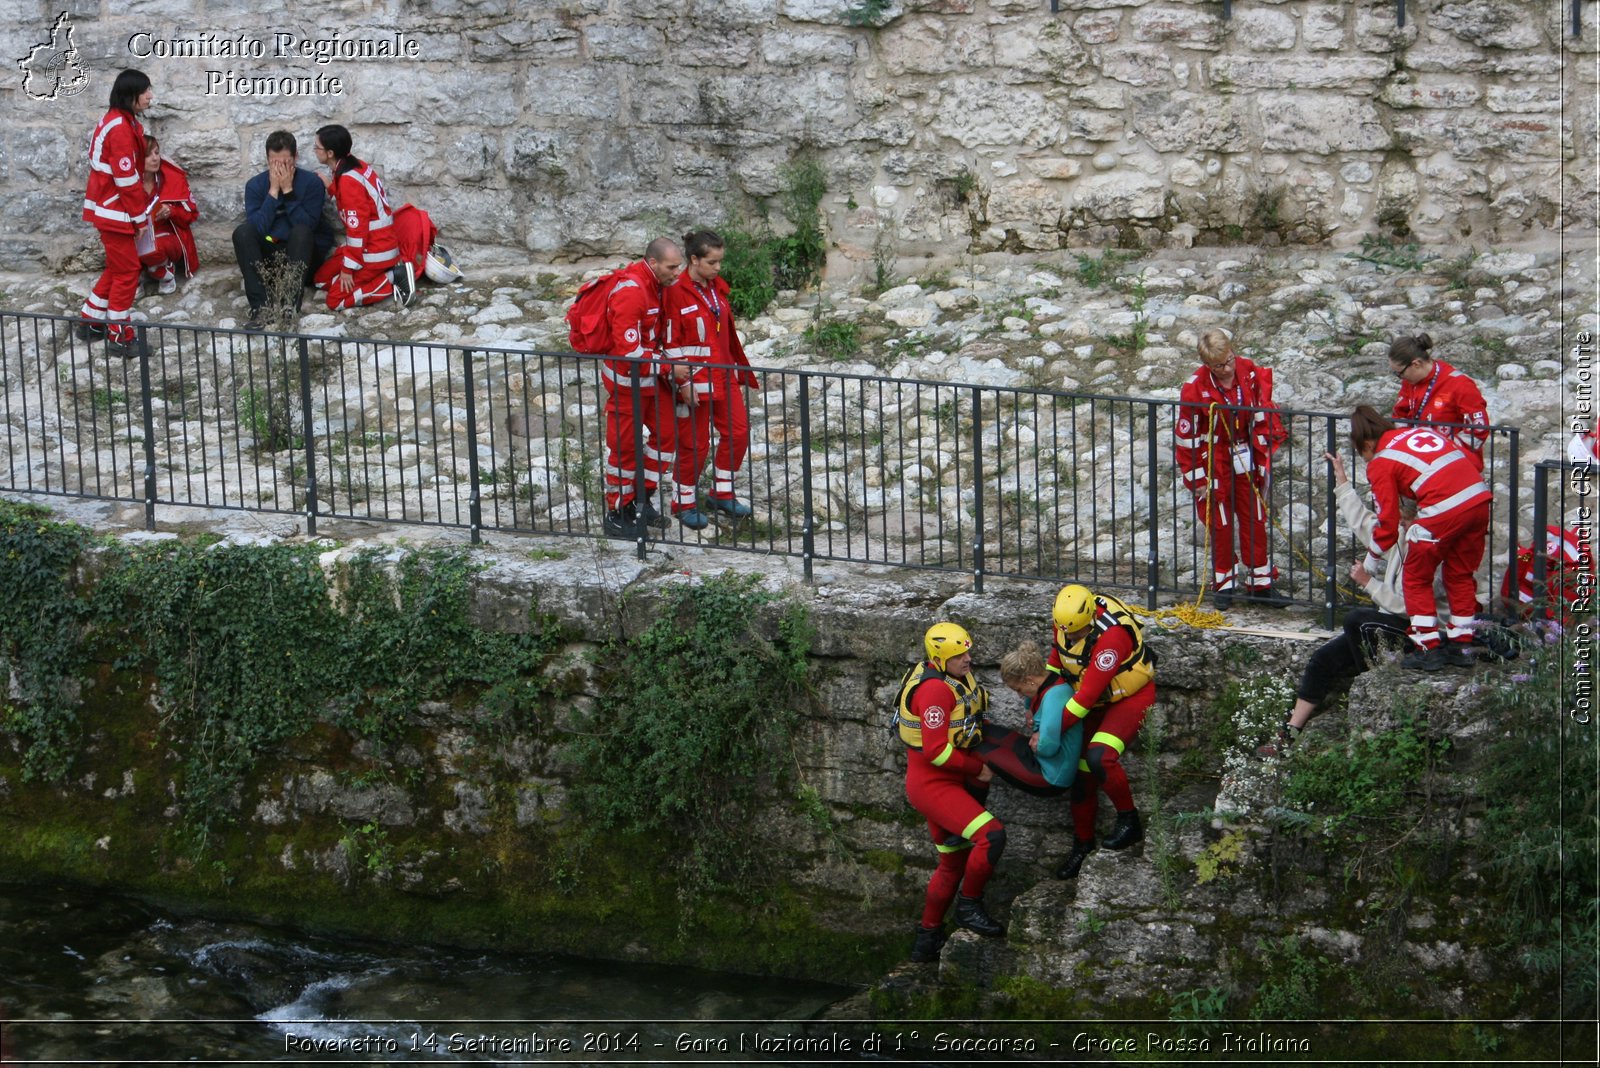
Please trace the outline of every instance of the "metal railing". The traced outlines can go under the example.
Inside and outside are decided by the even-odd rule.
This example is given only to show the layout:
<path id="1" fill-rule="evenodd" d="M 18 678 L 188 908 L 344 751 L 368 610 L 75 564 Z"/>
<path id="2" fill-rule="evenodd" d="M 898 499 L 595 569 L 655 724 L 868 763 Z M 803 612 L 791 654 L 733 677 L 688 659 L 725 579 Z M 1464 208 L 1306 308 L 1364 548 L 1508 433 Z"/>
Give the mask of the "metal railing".
<path id="1" fill-rule="evenodd" d="M 127 362 L 75 337 L 71 318 L 0 311 L 0 404 L 5 460 L 0 489 L 143 503 L 148 528 L 158 506 L 196 506 L 301 515 L 311 536 L 320 520 L 339 519 L 461 527 L 477 542 L 483 530 L 587 538 L 602 536 L 604 409 L 599 357 L 511 348 L 245 332 L 188 326 L 140 325 L 152 354 Z M 750 396 L 751 453 L 736 477 L 736 494 L 755 505 L 755 517 L 692 531 L 675 523 L 636 542 L 641 558 L 651 541 L 798 557 L 809 581 L 818 560 L 968 574 L 980 591 L 986 576 L 1055 581 L 1071 578 L 1143 598 L 1192 595 L 1210 579 L 1206 532 L 1171 460 L 1177 401 L 797 370 L 757 369 L 763 385 Z M 1341 414 L 1280 409 L 1289 438 L 1275 456 L 1268 490 L 1270 551 L 1283 587 L 1297 602 L 1333 612 L 1348 600 L 1345 575 L 1360 553 L 1338 520 L 1325 451 L 1348 454 Z M 1519 494 L 1518 429 L 1493 426 L 1484 460 L 1496 501 L 1487 565 L 1515 555 Z M 662 512 L 672 489 L 663 479 Z"/>

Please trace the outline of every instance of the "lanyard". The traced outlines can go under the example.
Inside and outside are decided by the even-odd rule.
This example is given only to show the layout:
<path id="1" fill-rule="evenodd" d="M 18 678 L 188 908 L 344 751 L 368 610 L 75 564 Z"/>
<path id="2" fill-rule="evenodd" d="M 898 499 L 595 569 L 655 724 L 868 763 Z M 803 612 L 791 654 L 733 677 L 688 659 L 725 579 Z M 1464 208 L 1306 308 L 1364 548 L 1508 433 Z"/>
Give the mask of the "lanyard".
<path id="1" fill-rule="evenodd" d="M 722 326 L 722 304 L 716 292 L 714 284 L 708 289 L 696 281 L 694 285 L 697 291 L 710 308 L 714 319 L 717 332 L 720 333 Z"/>
<path id="2" fill-rule="evenodd" d="M 1440 367 L 1436 361 L 1427 389 L 1418 405 L 1413 408 L 1410 414 L 1412 418 L 1421 418 L 1434 391 L 1439 379 Z"/>
<path id="3" fill-rule="evenodd" d="M 1229 397 L 1229 392 L 1217 382 L 1215 372 L 1211 371 L 1213 386 L 1222 397 L 1224 404 L 1231 404 L 1242 408 L 1245 398 L 1242 376 L 1237 374 L 1233 396 Z M 1221 412 L 1223 428 L 1227 431 L 1230 441 L 1234 440 L 1236 427 L 1233 423 L 1247 421 L 1249 413 L 1243 411 Z"/>

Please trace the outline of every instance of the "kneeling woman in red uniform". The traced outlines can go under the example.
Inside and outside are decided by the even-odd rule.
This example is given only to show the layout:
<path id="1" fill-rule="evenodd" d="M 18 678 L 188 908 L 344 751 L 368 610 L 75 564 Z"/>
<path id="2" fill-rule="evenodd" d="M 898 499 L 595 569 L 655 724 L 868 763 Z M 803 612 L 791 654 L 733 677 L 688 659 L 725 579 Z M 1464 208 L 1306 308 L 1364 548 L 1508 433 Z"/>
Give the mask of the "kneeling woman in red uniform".
<path id="1" fill-rule="evenodd" d="M 191 193 L 186 173 L 180 166 L 162 157 L 159 141 L 153 136 L 146 136 L 147 148 L 142 183 L 146 195 L 152 206 L 150 212 L 150 229 L 140 241 L 140 260 L 145 270 L 157 283 L 160 294 L 171 294 L 177 289 L 177 275 L 192 276 L 198 268 L 198 258 L 191 226 L 199 214 Z"/>
<path id="2" fill-rule="evenodd" d="M 1060 590 L 1053 607 L 1054 641 L 1047 667 L 1072 681 L 1076 691 L 1064 708 L 1064 727 L 1081 721 L 1088 739 L 1073 787 L 1072 810 L 1075 843 L 1073 849 L 1054 874 L 1061 879 L 1075 878 L 1084 859 L 1096 848 L 1095 826 L 1099 792 L 1104 790 L 1116 810 L 1116 823 L 1103 845 L 1112 850 L 1126 849 L 1143 839 L 1142 825 L 1120 757 L 1139 730 L 1155 696 L 1153 655 L 1145 647 L 1140 624 L 1125 604 L 1113 597 L 1097 594 L 1075 583 Z"/>
<path id="3" fill-rule="evenodd" d="M 345 228 L 345 243 L 333 251 L 315 274 L 314 284 L 327 290 L 327 308 L 336 310 L 375 303 L 391 297 L 403 306 L 410 304 L 415 292 L 415 267 L 401 259 L 394 216 L 384 185 L 372 165 L 352 156 L 352 136 L 343 125 L 326 125 L 316 132 L 313 155 L 331 171 L 326 183 Z"/>
<path id="4" fill-rule="evenodd" d="M 927 660 L 903 680 L 897 704 L 899 734 L 908 747 L 906 790 L 909 802 L 926 820 L 940 858 L 927 886 L 924 910 L 910 958 L 918 962 L 936 961 L 944 939 L 943 918 L 954 898 L 956 925 L 990 937 L 1004 935 L 1004 928 L 987 914 L 982 901 L 983 890 L 1006 845 L 1003 824 L 973 795 L 985 793 L 993 772 L 972 750 L 981 738 L 988 695 L 970 672 L 972 642 L 967 632 L 955 623 L 941 622 L 927 630 L 924 641 Z"/>

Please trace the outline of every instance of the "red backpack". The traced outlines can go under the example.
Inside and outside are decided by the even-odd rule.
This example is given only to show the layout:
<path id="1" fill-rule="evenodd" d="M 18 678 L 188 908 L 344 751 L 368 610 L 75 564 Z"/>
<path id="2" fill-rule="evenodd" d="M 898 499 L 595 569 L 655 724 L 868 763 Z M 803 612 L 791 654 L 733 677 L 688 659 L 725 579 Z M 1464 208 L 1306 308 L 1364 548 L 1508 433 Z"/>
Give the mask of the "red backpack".
<path id="1" fill-rule="evenodd" d="M 607 312 L 609 299 L 614 289 L 614 284 L 624 268 L 604 274 L 582 285 L 566 315 L 566 320 L 569 326 L 569 343 L 575 352 L 586 354 L 609 354 L 612 343 Z"/>

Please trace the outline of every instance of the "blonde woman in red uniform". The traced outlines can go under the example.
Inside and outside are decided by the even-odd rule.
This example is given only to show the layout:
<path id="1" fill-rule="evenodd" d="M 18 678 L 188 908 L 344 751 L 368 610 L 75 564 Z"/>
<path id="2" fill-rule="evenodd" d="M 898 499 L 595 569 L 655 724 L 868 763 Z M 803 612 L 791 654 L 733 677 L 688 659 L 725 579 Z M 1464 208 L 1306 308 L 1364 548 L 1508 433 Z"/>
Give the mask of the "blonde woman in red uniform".
<path id="1" fill-rule="evenodd" d="M 713 462 L 713 487 L 706 508 L 738 519 L 751 516 L 753 509 L 734 495 L 734 478 L 749 451 L 749 424 L 743 389 L 760 387 L 746 357 L 735 326 L 730 285 L 719 275 L 725 251 L 722 237 L 705 229 L 685 235 L 682 243 L 688 266 L 678 281 L 663 294 L 664 355 L 673 360 L 684 360 L 701 364 L 680 392 L 673 514 L 688 529 L 702 530 L 711 520 L 699 503 L 697 485 L 708 457 Z M 711 430 L 718 436 L 714 454 L 711 447 Z"/>

